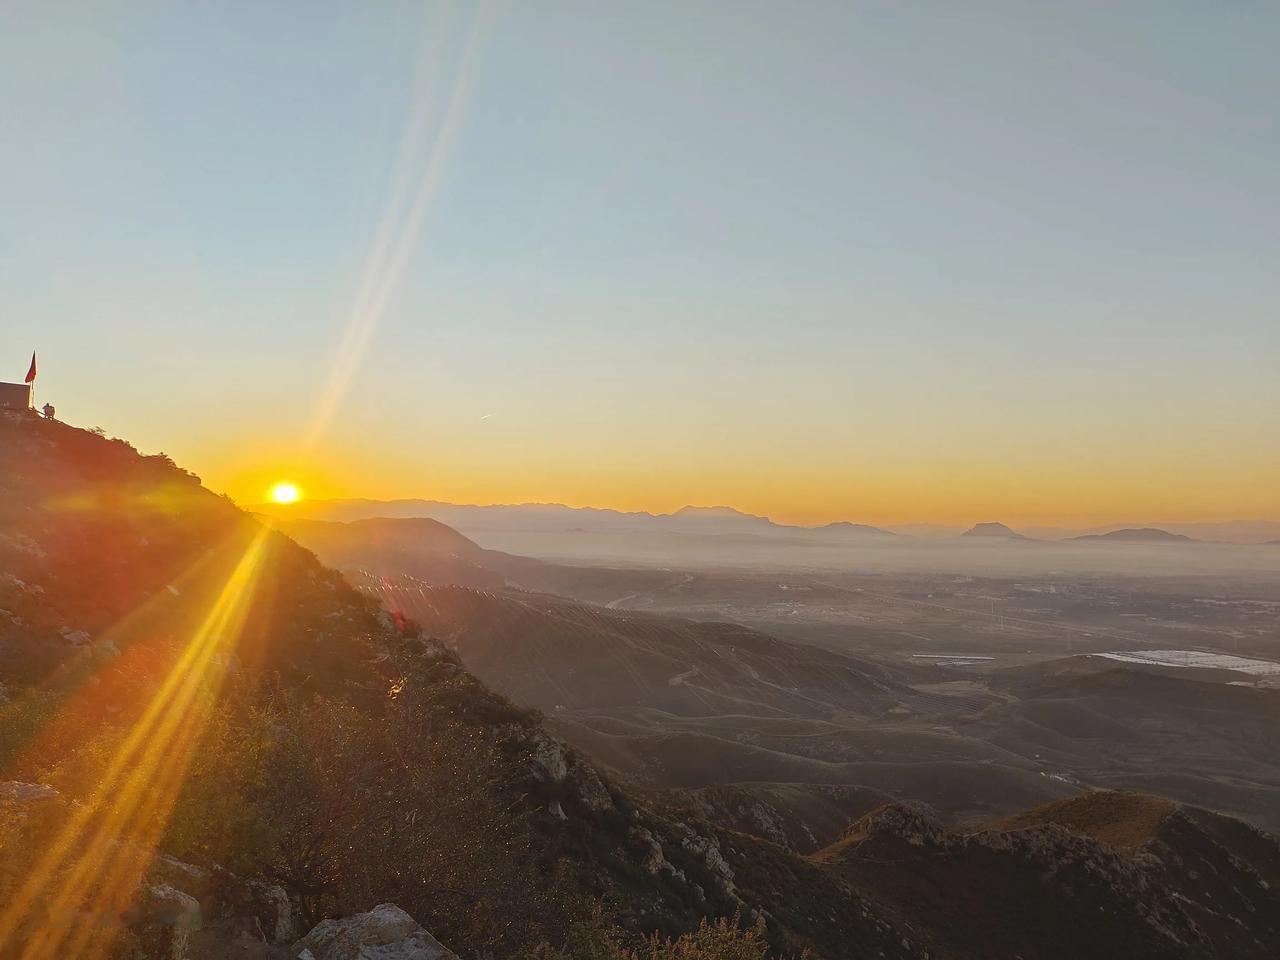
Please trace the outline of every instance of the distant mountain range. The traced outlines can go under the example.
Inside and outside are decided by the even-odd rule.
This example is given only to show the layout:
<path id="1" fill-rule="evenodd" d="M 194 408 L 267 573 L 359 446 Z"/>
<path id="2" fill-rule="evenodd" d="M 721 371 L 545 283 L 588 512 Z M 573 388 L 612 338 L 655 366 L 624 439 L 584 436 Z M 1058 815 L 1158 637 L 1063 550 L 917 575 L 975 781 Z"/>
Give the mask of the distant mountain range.
<path id="1" fill-rule="evenodd" d="M 1082 535 L 1059 539 L 1058 542 L 1110 542 L 1151 544 L 1156 543 L 1195 543 L 1200 542 L 1188 536 L 1153 527 L 1124 528 L 1103 533 Z M 1034 541 L 1040 538 L 1029 537 L 999 522 L 984 522 L 977 524 L 960 535 L 965 538 L 980 538 L 1016 541 Z"/>
<path id="2" fill-rule="evenodd" d="M 555 504 L 465 505 L 421 499 L 383 501 L 363 499 L 333 500 L 309 500 L 287 505 L 265 504 L 250 508 L 253 512 L 278 519 L 301 519 L 346 522 L 376 518 L 431 518 L 469 535 L 497 530 L 548 533 L 615 533 L 638 532 L 684 534 L 702 536 L 745 536 L 781 539 L 811 539 L 823 542 L 877 538 L 891 541 L 901 535 L 870 525 L 842 521 L 816 527 L 783 524 L 725 506 L 686 506 L 671 514 L 657 514 Z"/>
<path id="3" fill-rule="evenodd" d="M 1002 523 L 982 522 L 971 528 L 926 523 L 904 524 L 887 528 L 842 520 L 817 527 L 787 524 L 725 506 L 687 506 L 669 514 L 624 511 L 549 503 L 471 505 L 424 499 L 333 499 L 303 501 L 289 505 L 263 504 L 249 508 L 252 512 L 280 519 L 306 519 L 345 522 L 375 518 L 433 518 L 470 536 L 498 531 L 549 534 L 572 533 L 671 533 L 698 536 L 740 536 L 822 544 L 890 542 L 913 539 L 926 540 L 952 539 L 961 536 L 1056 541 L 1093 538 L 1169 543 L 1178 537 L 1205 542 L 1248 543 L 1280 543 L 1280 521 L 1235 521 L 1220 523 L 1121 523 L 1089 528 L 1029 526 L 1017 531 Z"/>
<path id="4" fill-rule="evenodd" d="M 1266 520 L 1220 522 L 1182 522 L 1174 521 L 1112 524 L 1080 529 L 1046 526 L 1028 526 L 1023 531 L 1030 537 L 1049 540 L 1065 540 L 1094 535 L 1104 535 L 1124 530 L 1141 529 L 1156 529 L 1168 533 L 1181 535 L 1195 541 L 1252 544 L 1280 541 L 1280 521 Z"/>

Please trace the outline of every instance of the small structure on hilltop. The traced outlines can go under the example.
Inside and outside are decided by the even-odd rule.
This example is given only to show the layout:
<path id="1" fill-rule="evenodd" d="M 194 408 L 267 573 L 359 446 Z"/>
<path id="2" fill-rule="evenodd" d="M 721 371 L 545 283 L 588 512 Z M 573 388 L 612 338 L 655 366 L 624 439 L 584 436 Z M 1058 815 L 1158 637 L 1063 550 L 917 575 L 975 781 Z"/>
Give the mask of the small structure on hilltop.
<path id="1" fill-rule="evenodd" d="M 34 407 L 34 384 L 37 374 L 36 356 L 33 351 L 29 368 L 23 383 L 0 383 L 0 409 L 10 410 L 31 411 Z"/>
<path id="2" fill-rule="evenodd" d="M 32 388 L 30 384 L 24 383 L 0 383 L 0 409 L 11 410 L 30 411 L 33 406 Z"/>

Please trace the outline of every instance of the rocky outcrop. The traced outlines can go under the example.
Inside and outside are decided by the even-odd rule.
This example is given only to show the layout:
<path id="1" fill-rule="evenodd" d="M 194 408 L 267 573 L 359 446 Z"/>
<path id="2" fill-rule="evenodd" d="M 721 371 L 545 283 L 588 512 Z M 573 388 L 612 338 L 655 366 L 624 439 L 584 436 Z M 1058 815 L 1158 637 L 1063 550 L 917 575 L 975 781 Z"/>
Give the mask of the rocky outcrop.
<path id="1" fill-rule="evenodd" d="M 384 903 L 367 912 L 338 920 L 324 920 L 294 945 L 297 960 L 457 960 L 456 955 L 441 944 L 409 915 L 394 904 Z"/>
<path id="2" fill-rule="evenodd" d="M 57 790 L 48 785 L 15 781 L 0 782 L 0 805 L 15 808 L 20 811 L 33 808 L 59 799 L 60 795 Z"/>
<path id="3" fill-rule="evenodd" d="M 228 884 L 224 894 L 224 912 L 232 916 L 253 920 L 262 938 L 269 943 L 288 943 L 294 940 L 300 932 L 290 899 L 284 889 L 278 886 L 251 880 Z"/>
<path id="4" fill-rule="evenodd" d="M 165 883 L 155 883 L 141 888 L 135 904 L 127 918 L 142 944 L 145 955 L 156 960 L 189 960 L 192 935 L 203 926 L 203 915 L 197 899 Z"/>
<path id="5" fill-rule="evenodd" d="M 538 778 L 564 787 L 566 796 L 555 805 L 563 811 L 563 800 L 576 801 L 587 811 L 597 814 L 605 813 L 615 809 L 613 798 L 600 775 L 590 763 L 584 761 L 560 741 L 537 729 L 531 731 L 520 728 L 511 728 L 510 735 L 525 742 L 529 750 L 531 763 Z"/>
<path id="6" fill-rule="evenodd" d="M 881 807 L 858 820 L 842 839 L 812 858 L 913 920 L 934 950 L 966 955 L 989 934 L 984 916 L 1036 916 L 1036 926 L 1005 925 L 1002 935 L 1010 953 L 1050 958 L 1086 956 L 1271 957 L 1280 938 L 1280 910 L 1274 880 L 1280 877 L 1280 848 L 1275 839 L 1233 820 L 1193 808 L 1175 808 L 1163 800 L 1159 819 L 1142 816 L 1132 825 L 1105 822 L 1109 836 L 1135 838 L 1131 843 L 1106 842 L 1080 831 L 1099 819 L 1088 815 L 1095 808 L 1141 814 L 1156 801 L 1100 792 L 1049 805 L 991 828 L 967 833 L 948 829 L 926 810 L 899 805 Z"/>

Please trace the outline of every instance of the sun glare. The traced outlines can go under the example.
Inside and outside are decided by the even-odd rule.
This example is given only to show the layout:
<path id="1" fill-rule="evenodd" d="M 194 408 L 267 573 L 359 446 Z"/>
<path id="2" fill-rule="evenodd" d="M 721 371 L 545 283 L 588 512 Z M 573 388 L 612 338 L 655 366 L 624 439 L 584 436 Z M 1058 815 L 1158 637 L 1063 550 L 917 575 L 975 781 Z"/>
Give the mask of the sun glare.
<path id="1" fill-rule="evenodd" d="M 287 482 L 281 482 L 274 485 L 269 492 L 269 498 L 273 503 L 282 504 L 288 504 L 293 503 L 299 500 L 301 496 L 301 491 L 295 484 Z"/>

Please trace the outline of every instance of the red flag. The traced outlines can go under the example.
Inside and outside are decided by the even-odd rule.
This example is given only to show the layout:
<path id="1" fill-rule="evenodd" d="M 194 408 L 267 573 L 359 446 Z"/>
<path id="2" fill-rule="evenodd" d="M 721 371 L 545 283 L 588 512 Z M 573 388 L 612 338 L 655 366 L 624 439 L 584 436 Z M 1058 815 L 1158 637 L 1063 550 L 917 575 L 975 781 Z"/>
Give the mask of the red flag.
<path id="1" fill-rule="evenodd" d="M 36 356 L 34 351 L 33 353 L 30 366 L 25 378 L 24 382 L 28 384 L 33 383 L 37 375 Z"/>

